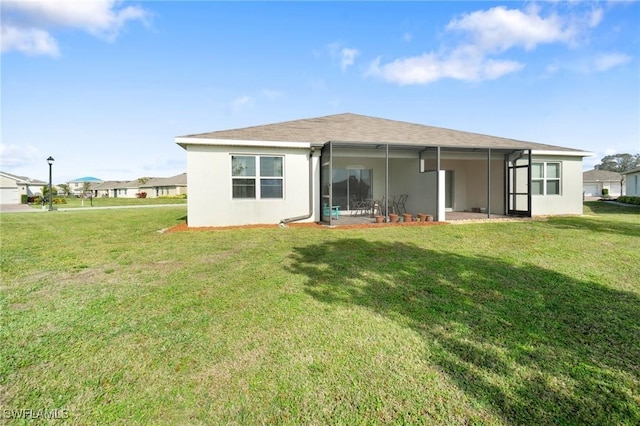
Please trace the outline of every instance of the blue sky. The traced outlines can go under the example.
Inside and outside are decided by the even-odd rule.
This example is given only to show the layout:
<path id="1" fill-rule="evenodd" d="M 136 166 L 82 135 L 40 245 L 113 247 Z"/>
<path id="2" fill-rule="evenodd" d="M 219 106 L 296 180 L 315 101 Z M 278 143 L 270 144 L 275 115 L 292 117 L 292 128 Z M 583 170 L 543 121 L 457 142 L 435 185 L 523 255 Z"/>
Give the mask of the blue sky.
<path id="1" fill-rule="evenodd" d="M 150 176 L 172 176 L 186 171 L 186 153 L 173 142 L 176 136 L 348 112 L 575 148 L 596 153 L 583 164 L 586 171 L 609 153 L 640 153 L 640 3 L 627 1 L 515 2 L 208 2 L 34 1 L 2 1 L 1 125 L 0 170 L 43 180 L 48 180 L 47 156 L 54 156 L 54 181 L 58 183 L 85 176 L 121 180 Z"/>

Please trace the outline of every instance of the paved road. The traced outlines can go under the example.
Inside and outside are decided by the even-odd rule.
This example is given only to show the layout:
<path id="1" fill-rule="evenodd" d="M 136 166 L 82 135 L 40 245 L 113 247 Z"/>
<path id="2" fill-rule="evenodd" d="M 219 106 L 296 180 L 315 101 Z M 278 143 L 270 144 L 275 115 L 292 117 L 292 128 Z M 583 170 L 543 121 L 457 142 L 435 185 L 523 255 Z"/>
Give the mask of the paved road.
<path id="1" fill-rule="evenodd" d="M 107 209 L 141 208 L 169 207 L 184 206 L 186 207 L 186 204 L 159 204 L 155 205 L 146 205 L 124 206 L 89 207 L 65 208 L 56 208 L 57 211 L 81 211 Z M 0 213 L 14 213 L 37 212 L 45 212 L 49 210 L 47 205 L 43 210 L 40 206 L 35 208 L 22 204 L 0 204 Z"/>

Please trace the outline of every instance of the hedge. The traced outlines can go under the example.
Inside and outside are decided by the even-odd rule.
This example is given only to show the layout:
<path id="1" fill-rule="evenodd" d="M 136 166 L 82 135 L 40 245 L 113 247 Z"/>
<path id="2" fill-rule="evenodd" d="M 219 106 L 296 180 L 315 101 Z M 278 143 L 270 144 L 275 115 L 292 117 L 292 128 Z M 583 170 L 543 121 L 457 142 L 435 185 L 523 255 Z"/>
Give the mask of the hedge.
<path id="1" fill-rule="evenodd" d="M 640 196 L 621 196 L 617 198 L 617 201 L 622 203 L 636 205 L 640 205 Z"/>

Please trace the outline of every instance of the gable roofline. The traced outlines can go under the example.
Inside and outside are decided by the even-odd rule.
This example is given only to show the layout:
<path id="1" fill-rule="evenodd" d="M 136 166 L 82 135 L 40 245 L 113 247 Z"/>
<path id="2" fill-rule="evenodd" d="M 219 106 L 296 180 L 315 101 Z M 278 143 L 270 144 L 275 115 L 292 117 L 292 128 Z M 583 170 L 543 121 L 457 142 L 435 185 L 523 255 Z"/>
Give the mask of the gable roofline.
<path id="1" fill-rule="evenodd" d="M 608 181 L 619 181 L 623 178 L 621 173 L 606 170 L 594 169 L 591 170 L 585 171 L 583 173 L 583 182 Z"/>
<path id="2" fill-rule="evenodd" d="M 5 177 L 9 179 L 15 180 L 17 184 L 34 185 L 38 185 L 47 184 L 49 183 L 36 179 L 30 178 L 26 176 L 22 176 L 2 171 L 0 171 L 0 175 Z"/>
<path id="3" fill-rule="evenodd" d="M 620 173 L 624 175 L 636 173 L 640 172 L 640 167 L 638 167 L 633 169 Z"/>
<path id="4" fill-rule="evenodd" d="M 540 152 L 588 157 L 591 153 L 570 148 L 480 134 L 425 125 L 349 113 L 339 114 L 249 127 L 188 135 L 175 138 L 175 142 L 185 149 L 189 145 L 230 145 L 253 146 L 257 143 L 261 146 L 280 147 L 284 144 L 293 143 L 295 147 L 304 147 L 295 145 L 305 143 L 311 146 L 321 146 L 330 141 L 348 144 L 377 144 L 397 146 L 436 147 L 523 150 L 535 150 Z"/>

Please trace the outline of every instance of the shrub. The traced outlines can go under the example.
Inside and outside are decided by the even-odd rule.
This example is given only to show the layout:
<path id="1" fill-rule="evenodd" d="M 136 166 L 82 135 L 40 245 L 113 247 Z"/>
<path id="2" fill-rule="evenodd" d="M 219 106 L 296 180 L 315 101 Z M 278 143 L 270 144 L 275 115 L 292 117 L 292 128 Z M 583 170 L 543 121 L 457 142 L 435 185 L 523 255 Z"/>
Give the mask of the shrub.
<path id="1" fill-rule="evenodd" d="M 55 204 L 66 204 L 67 202 L 65 198 L 57 197 L 55 198 L 53 198 L 52 203 Z"/>
<path id="2" fill-rule="evenodd" d="M 29 198 L 27 194 L 21 194 L 21 204 L 27 204 Z"/>
<path id="3" fill-rule="evenodd" d="M 640 196 L 621 196 L 617 198 L 617 201 L 622 203 L 636 205 L 640 205 Z"/>
<path id="4" fill-rule="evenodd" d="M 602 191 L 602 196 L 606 198 L 609 197 L 609 189 L 607 188 L 603 188 Z"/>
<path id="5" fill-rule="evenodd" d="M 140 192 L 135 194 L 137 198 L 145 198 L 147 197 L 147 193 L 145 192 Z"/>

